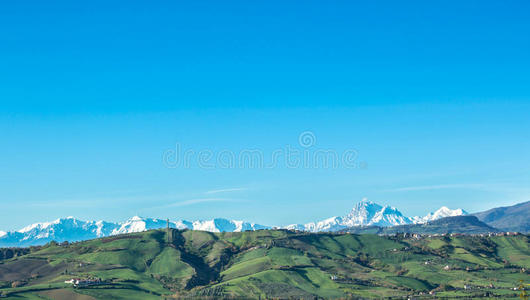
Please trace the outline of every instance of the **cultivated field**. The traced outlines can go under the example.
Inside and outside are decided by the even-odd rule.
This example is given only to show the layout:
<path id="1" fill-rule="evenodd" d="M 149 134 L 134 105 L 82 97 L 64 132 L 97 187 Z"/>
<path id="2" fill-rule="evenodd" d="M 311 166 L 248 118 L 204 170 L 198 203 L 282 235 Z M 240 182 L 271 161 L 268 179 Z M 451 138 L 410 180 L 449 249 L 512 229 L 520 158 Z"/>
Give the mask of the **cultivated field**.
<path id="1" fill-rule="evenodd" d="M 414 296 L 419 299 L 439 297 L 458 298 L 499 297 L 503 299 L 518 298 L 522 292 L 513 288 L 529 283 L 530 256 L 529 235 L 484 237 L 476 236 L 445 236 L 418 238 L 395 236 L 320 233 L 315 234 L 278 230 L 265 230 L 236 233 L 214 233 L 198 231 L 152 230 L 146 232 L 116 236 L 69 244 L 51 243 L 45 246 L 13 251 L 0 260 L 0 294 L 10 299 L 141 299 L 214 297 L 237 298 L 374 298 Z M 74 278 L 86 280 L 95 284 L 75 287 L 65 281 Z"/>

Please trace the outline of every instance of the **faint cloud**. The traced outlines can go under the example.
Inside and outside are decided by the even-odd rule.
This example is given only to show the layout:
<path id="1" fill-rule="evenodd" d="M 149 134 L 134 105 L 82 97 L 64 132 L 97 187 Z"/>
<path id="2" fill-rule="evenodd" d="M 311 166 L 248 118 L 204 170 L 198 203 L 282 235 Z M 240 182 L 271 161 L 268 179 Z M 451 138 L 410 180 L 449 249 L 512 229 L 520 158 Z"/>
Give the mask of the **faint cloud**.
<path id="1" fill-rule="evenodd" d="M 224 193 L 240 191 L 248 190 L 248 188 L 245 188 L 242 187 L 238 188 L 229 188 L 223 189 L 211 190 L 204 193 L 206 194 L 211 194 Z"/>
<path id="2" fill-rule="evenodd" d="M 132 205 L 143 205 L 147 203 L 160 203 L 160 205 L 150 205 L 149 208 L 175 207 L 184 206 L 207 202 L 235 202 L 240 200 L 225 198 L 209 197 L 199 198 L 201 194 L 212 194 L 224 193 L 247 190 L 247 188 L 232 188 L 213 190 L 205 192 L 199 193 L 169 194 L 138 195 L 122 196 L 91 197 L 87 198 L 76 198 L 46 201 L 35 201 L 26 203 L 27 206 L 38 208 L 60 207 L 67 208 L 92 208 L 104 205 L 108 207 L 121 206 L 125 204 Z M 191 198 L 191 200 L 185 200 Z M 181 200 L 180 202 L 174 202 Z"/>
<path id="3" fill-rule="evenodd" d="M 176 207 L 187 206 L 201 203 L 214 202 L 237 202 L 241 200 L 230 199 L 228 198 L 201 198 L 199 199 L 195 199 L 187 200 L 170 204 L 169 204 L 164 207 Z"/>

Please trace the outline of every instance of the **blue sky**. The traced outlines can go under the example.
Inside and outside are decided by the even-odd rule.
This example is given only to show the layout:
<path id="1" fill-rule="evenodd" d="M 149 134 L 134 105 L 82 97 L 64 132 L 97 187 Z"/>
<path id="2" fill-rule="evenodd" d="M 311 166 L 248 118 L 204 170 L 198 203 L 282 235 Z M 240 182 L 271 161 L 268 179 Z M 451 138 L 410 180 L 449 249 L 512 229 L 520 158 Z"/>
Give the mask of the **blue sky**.
<path id="1" fill-rule="evenodd" d="M 530 4 L 526 1 L 476 1 L 412 2 L 374 1 L 370 3 L 301 1 L 234 2 L 177 2 L 93 1 L 89 3 L 21 1 L 3 4 L 0 13 L 0 192 L 0 230 L 13 230 L 27 224 L 71 215 L 84 219 L 124 220 L 134 215 L 191 219 L 219 217 L 243 219 L 269 225 L 305 222 L 345 213 L 364 196 L 377 203 L 394 205 L 407 215 L 423 215 L 443 205 L 474 211 L 530 200 L 530 154 Z M 196 163 L 188 167 L 168 168 L 163 156 L 178 145 L 185 150 L 238 153 L 247 149 L 257 149 L 267 157 L 289 145 L 301 151 L 298 135 L 309 130 L 316 139 L 310 150 L 326 149 L 340 153 L 355 148 L 359 168 L 290 168 L 281 163 L 273 168 L 200 168 Z"/>

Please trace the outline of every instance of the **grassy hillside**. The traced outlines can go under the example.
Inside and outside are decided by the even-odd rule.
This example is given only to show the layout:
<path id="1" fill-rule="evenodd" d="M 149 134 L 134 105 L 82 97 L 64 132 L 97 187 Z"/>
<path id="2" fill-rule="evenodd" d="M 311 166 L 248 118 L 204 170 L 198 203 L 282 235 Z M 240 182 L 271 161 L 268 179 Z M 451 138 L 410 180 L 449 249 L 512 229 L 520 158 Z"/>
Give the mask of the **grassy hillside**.
<path id="1" fill-rule="evenodd" d="M 50 244 L 23 250 L 9 250 L 11 254 L 0 257 L 0 293 L 11 299 L 144 299 L 213 297 L 240 298 L 338 298 L 342 297 L 359 298 L 403 297 L 412 295 L 429 298 L 428 292 L 436 292 L 438 297 L 479 297 L 496 295 L 505 299 L 516 298 L 520 292 L 512 290 L 522 280 L 529 284 L 530 254 L 529 237 L 524 235 L 489 237 L 462 236 L 416 239 L 391 236 L 322 233 L 318 234 L 298 233 L 281 230 L 265 230 L 237 233 L 213 233 L 197 231 L 153 230 L 145 232 L 110 237 L 65 245 Z M 72 278 L 99 278 L 103 282 L 99 285 L 77 288 L 63 282 Z"/>

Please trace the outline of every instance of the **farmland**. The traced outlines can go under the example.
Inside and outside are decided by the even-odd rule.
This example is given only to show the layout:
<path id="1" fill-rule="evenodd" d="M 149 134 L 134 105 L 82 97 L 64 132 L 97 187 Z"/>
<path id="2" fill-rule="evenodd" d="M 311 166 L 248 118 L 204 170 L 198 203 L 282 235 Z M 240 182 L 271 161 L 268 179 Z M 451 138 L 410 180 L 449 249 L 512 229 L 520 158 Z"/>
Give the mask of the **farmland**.
<path id="1" fill-rule="evenodd" d="M 484 297 L 518 298 L 521 292 L 513 289 L 524 283 L 529 284 L 530 250 L 528 235 L 505 236 L 492 236 L 448 235 L 416 238 L 399 235 L 381 236 L 368 234 L 306 233 L 283 230 L 263 230 L 234 233 L 218 233 L 172 229 L 151 231 L 115 236 L 75 243 L 50 243 L 44 246 L 21 249 L 11 249 L 12 257 L 4 256 L 0 262 L 0 295 L 10 299 L 159 299 L 208 297 L 225 298 L 259 298 L 267 297 L 290 298 L 376 298 L 413 296 L 420 298 L 445 297 L 449 298 Z M 98 284 L 76 288 L 64 282 L 73 278 L 98 279 Z"/>

